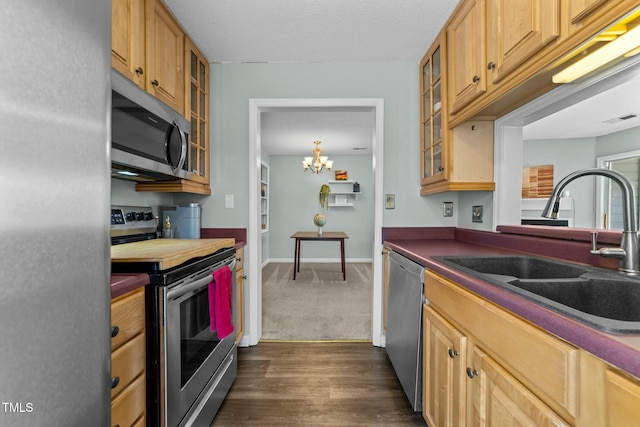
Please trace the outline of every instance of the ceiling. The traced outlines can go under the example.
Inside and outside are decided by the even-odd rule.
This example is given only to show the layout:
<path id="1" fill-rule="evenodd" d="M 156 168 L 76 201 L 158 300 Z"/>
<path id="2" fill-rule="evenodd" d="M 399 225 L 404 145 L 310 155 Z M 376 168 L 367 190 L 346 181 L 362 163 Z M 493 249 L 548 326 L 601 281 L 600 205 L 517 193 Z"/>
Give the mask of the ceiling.
<path id="1" fill-rule="evenodd" d="M 524 140 L 541 139 L 562 139 L 596 137 L 640 126 L 640 98 L 637 94 L 640 87 L 640 72 L 636 71 L 629 79 L 610 89 L 528 125 L 523 128 L 523 136 Z M 620 117 L 631 117 L 622 121 Z"/>
<path id="2" fill-rule="evenodd" d="M 418 63 L 459 2 L 454 0 L 191 0 L 163 0 L 205 56 L 213 63 L 270 63 L 412 61 Z M 271 154 L 309 155 L 315 140 L 321 140 L 323 153 L 330 155 L 364 153 L 353 148 L 366 147 L 365 153 L 372 152 L 373 113 L 356 109 L 327 108 L 323 110 L 281 108 L 263 114 L 261 130 L 262 151 Z M 640 118 L 610 124 L 602 122 L 632 113 L 640 114 L 640 97 L 628 95 L 637 93 L 638 79 L 524 127 L 524 139 L 558 139 L 600 136 L 640 125 Z"/>

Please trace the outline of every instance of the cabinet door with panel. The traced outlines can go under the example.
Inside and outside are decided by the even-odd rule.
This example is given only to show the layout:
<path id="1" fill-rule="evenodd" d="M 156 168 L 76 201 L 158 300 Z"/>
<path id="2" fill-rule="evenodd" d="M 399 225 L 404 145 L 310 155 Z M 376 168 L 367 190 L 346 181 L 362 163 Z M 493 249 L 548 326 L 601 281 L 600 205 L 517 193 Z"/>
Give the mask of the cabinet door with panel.
<path id="1" fill-rule="evenodd" d="M 610 0 L 567 0 L 568 10 L 568 16 L 570 23 L 574 26 L 580 26 L 583 21 L 589 16 L 607 4 L 613 2 Z"/>
<path id="2" fill-rule="evenodd" d="M 145 79 L 146 58 L 145 51 L 145 4 L 144 0 L 112 0 L 112 67 L 139 86 L 144 89 L 146 84 Z"/>
<path id="3" fill-rule="evenodd" d="M 390 263 L 390 259 L 389 255 L 391 251 L 388 247 L 383 247 L 382 255 L 383 259 L 383 329 L 386 334 L 387 320 L 388 295 L 389 283 Z"/>
<path id="4" fill-rule="evenodd" d="M 567 423 L 526 388 L 521 384 L 496 362 L 477 346 L 469 346 L 471 363 L 466 372 L 469 380 L 472 405 L 471 426 L 478 427 L 530 426 L 543 427 L 570 427 Z"/>
<path id="5" fill-rule="evenodd" d="M 184 32 L 160 0 L 148 0 L 146 29 L 147 63 L 147 90 L 179 113 L 184 114 L 184 60 L 185 38 Z"/>
<path id="6" fill-rule="evenodd" d="M 455 113 L 485 92 L 487 88 L 486 71 L 487 73 L 486 58 L 485 0 L 465 0 L 456 10 L 446 30 L 449 79 L 448 77 L 449 106 L 451 113 Z"/>
<path id="7" fill-rule="evenodd" d="M 497 82 L 514 69 L 560 36 L 560 13 L 559 0 L 530 0 L 513 2 L 513 0 L 488 0 L 487 7 L 487 24 L 488 38 L 487 69 L 490 74 L 491 82 Z"/>
<path id="8" fill-rule="evenodd" d="M 628 427 L 640 425 L 640 381 L 608 369 L 606 373 L 606 409 L 607 426 L 614 427 Z"/>
<path id="9" fill-rule="evenodd" d="M 189 149 L 189 167 L 191 174 L 191 180 L 197 182 L 208 185 L 210 181 L 209 170 L 209 131 L 210 127 L 209 104 L 209 65 L 206 59 L 188 38 L 185 44 L 185 62 L 187 70 L 185 77 L 185 109 L 186 115 L 191 121 L 191 131 Z"/>
<path id="10" fill-rule="evenodd" d="M 423 305 L 423 341 L 424 345 L 423 360 L 423 417 L 429 426 L 448 427 L 466 427 L 466 379 L 465 375 L 467 351 L 467 338 L 434 310 L 427 305 Z"/>
<path id="11" fill-rule="evenodd" d="M 445 83 L 446 71 L 444 33 L 442 33 L 423 57 L 420 65 L 421 73 L 421 157 L 421 186 L 447 179 L 445 166 L 447 161 L 445 146 L 445 139 L 447 127 L 446 119 L 447 115 L 442 113 L 446 108 L 446 88 Z"/>

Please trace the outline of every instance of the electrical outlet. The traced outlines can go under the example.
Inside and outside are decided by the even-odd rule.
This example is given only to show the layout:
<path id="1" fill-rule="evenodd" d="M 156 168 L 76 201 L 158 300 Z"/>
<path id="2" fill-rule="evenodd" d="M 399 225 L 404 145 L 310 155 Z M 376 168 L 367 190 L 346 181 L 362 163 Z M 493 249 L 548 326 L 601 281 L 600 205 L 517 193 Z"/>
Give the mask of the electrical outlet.
<path id="1" fill-rule="evenodd" d="M 453 215 L 453 202 L 443 202 L 443 216 L 446 217 L 452 217 Z"/>
<path id="2" fill-rule="evenodd" d="M 385 197 L 385 209 L 395 209 L 395 194 L 386 194 Z"/>
<path id="3" fill-rule="evenodd" d="M 477 205 L 472 207 L 472 222 L 478 223 L 482 223 L 483 221 L 483 206 L 479 205 Z"/>

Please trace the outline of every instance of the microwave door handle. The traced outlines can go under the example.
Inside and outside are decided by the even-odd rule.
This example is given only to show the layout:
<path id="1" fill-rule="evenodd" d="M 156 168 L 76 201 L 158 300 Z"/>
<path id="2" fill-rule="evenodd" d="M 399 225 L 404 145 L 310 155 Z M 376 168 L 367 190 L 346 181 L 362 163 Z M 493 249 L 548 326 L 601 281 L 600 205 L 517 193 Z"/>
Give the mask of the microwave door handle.
<path id="1" fill-rule="evenodd" d="M 187 153 L 187 140 L 186 133 L 180 128 L 179 124 L 174 122 L 175 128 L 179 135 L 181 143 L 181 152 L 179 160 L 177 165 L 174 171 L 174 173 L 181 170 L 183 166 L 186 161 Z"/>

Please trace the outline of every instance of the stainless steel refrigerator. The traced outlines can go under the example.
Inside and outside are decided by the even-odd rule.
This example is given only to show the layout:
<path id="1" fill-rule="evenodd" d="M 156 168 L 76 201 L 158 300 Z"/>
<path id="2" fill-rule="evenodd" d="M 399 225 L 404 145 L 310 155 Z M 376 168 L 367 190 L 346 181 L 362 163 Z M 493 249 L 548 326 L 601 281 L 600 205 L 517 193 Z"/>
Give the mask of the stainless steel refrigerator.
<path id="1" fill-rule="evenodd" d="M 107 426 L 110 422 L 110 304 L 109 281 L 110 257 L 109 246 L 110 164 L 109 151 L 110 129 L 110 84 L 111 0 L 9 0 L 2 3 L 0 18 L 0 251 L 0 426 Z"/>

